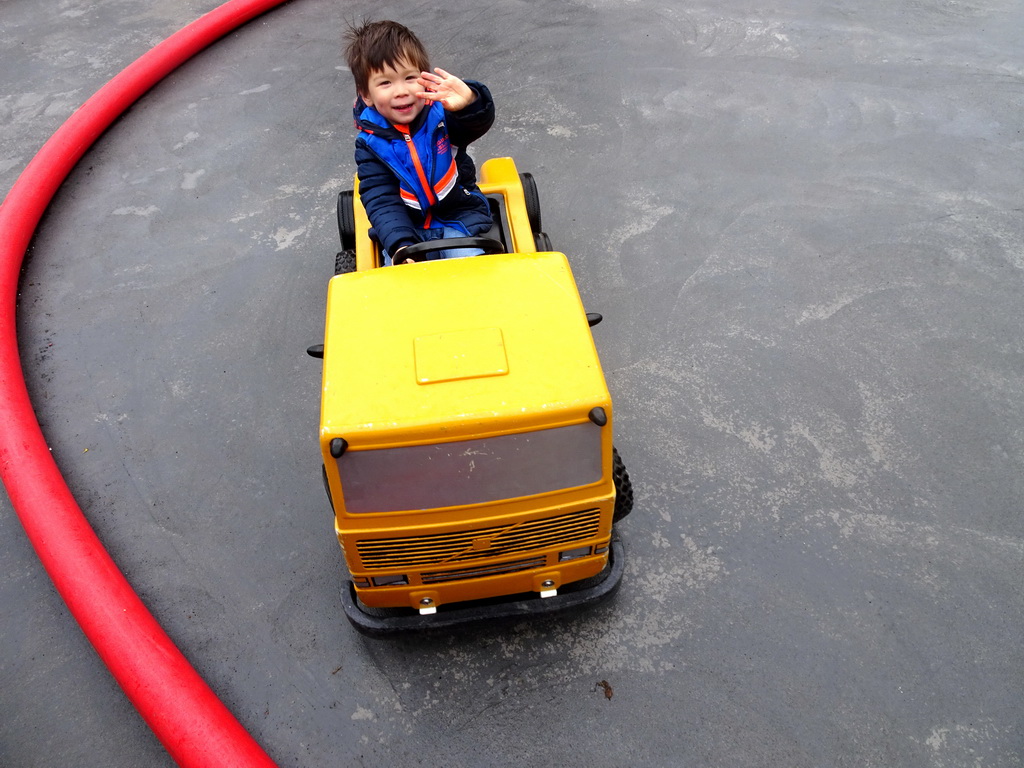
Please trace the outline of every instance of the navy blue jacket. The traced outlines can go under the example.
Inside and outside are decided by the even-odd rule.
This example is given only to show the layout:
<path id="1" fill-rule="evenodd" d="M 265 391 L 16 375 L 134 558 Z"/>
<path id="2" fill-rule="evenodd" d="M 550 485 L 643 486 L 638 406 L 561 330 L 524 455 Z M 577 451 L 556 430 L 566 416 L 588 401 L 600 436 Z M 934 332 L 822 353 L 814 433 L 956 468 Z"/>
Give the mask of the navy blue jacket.
<path id="1" fill-rule="evenodd" d="M 424 108 L 408 129 L 422 156 L 436 146 L 441 154 L 442 144 L 449 145 L 454 156 L 457 178 L 450 192 L 427 208 L 422 209 L 423 195 L 418 195 L 420 208 L 414 201 L 403 202 L 402 185 L 407 199 L 411 198 L 409 184 L 415 184 L 414 192 L 422 192 L 422 186 L 414 178 L 401 185 L 398 176 L 409 177 L 398 159 L 409 154 L 404 135 L 358 98 L 354 107 L 355 124 L 358 130 L 355 147 L 360 199 L 371 223 L 371 235 L 391 254 L 404 245 L 440 237 L 445 224 L 466 230 L 472 236 L 489 230 L 492 222 L 487 202 L 477 188 L 476 168 L 466 149 L 467 145 L 487 132 L 494 120 L 494 105 L 489 91 L 481 82 L 465 81 L 479 96 L 475 102 L 459 112 L 447 112 L 438 104 Z"/>

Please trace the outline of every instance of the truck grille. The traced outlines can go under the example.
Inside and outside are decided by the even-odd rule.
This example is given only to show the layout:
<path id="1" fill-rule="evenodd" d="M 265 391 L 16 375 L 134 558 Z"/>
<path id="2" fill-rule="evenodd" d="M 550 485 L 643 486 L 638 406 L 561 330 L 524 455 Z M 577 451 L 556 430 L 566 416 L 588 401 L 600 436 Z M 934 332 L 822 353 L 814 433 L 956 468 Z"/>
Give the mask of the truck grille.
<path id="1" fill-rule="evenodd" d="M 545 549 L 596 537 L 599 528 L 600 509 L 589 509 L 548 518 L 516 524 L 432 535 L 357 541 L 356 547 L 364 569 L 371 570 L 418 569 L 430 566 L 468 562 Z"/>
<path id="2" fill-rule="evenodd" d="M 516 561 L 449 571 L 426 573 L 421 576 L 423 585 L 510 573 L 542 567 L 546 564 L 546 557 L 540 557 L 532 559 Z"/>

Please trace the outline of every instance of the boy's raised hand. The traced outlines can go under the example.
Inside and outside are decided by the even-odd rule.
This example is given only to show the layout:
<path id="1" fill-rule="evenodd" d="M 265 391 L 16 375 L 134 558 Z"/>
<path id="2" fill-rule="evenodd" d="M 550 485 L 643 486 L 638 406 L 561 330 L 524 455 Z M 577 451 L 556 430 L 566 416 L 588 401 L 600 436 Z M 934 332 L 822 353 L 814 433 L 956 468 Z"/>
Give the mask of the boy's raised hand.
<path id="1" fill-rule="evenodd" d="M 417 82 L 425 91 L 416 95 L 426 101 L 440 102 L 447 111 L 454 112 L 460 111 L 474 102 L 477 97 L 476 93 L 464 82 L 459 78 L 439 68 L 435 68 L 434 73 L 422 72 Z"/>

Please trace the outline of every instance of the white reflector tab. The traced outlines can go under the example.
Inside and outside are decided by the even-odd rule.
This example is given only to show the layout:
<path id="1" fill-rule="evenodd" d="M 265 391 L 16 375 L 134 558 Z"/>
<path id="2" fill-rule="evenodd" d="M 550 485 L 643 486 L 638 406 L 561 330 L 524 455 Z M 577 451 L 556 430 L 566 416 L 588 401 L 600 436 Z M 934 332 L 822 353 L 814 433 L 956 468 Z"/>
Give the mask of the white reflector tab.
<path id="1" fill-rule="evenodd" d="M 420 615 L 431 615 L 437 612 L 437 607 L 430 607 L 428 608 L 423 608 L 419 609 Z"/>
<path id="2" fill-rule="evenodd" d="M 540 592 L 540 598 L 548 598 L 552 597 L 557 596 L 557 589 L 552 589 L 550 590 L 544 590 Z"/>

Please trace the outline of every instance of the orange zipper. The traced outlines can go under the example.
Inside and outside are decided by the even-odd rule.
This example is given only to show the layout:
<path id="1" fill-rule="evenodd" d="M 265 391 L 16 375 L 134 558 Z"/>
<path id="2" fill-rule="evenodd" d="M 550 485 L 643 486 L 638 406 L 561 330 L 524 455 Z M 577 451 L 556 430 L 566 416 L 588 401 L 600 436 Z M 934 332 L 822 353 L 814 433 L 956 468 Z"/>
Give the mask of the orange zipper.
<path id="1" fill-rule="evenodd" d="M 412 139 L 407 126 L 401 125 L 394 126 L 404 135 L 405 142 L 418 175 L 421 185 L 425 192 L 429 205 L 436 203 L 437 199 L 424 171 L 414 143 Z"/>

